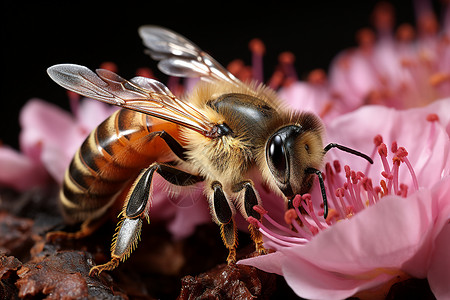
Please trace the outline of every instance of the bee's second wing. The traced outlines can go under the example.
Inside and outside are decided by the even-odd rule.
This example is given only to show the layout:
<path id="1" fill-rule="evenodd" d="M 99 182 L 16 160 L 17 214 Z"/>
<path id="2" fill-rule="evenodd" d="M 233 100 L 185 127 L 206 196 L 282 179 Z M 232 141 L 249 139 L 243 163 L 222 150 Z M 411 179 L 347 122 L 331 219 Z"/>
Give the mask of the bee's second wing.
<path id="1" fill-rule="evenodd" d="M 214 125 L 204 115 L 191 105 L 175 97 L 165 85 L 155 80 L 143 77 L 136 77 L 128 81 L 116 74 L 110 71 L 102 69 L 98 69 L 95 73 L 89 69 L 83 66 L 72 64 L 61 64 L 50 67 L 47 71 L 50 77 L 57 83 L 67 89 L 87 97 L 150 115 L 184 126 L 200 133 L 206 135 L 213 129 Z"/>
<path id="2" fill-rule="evenodd" d="M 139 33 L 151 57 L 159 62 L 158 67 L 162 72 L 168 75 L 182 77 L 199 77 L 203 80 L 210 81 L 215 80 L 228 82 L 241 87 L 244 84 L 239 80 L 209 55 L 203 51 L 193 43 L 184 37 L 168 29 L 157 26 L 149 25 L 139 27 Z"/>

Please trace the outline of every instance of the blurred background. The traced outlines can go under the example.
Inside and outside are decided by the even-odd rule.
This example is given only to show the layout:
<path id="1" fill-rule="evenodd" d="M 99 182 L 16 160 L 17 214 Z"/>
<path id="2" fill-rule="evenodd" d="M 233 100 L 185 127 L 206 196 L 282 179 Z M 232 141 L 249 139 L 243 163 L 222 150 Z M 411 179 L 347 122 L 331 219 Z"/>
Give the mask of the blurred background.
<path id="1" fill-rule="evenodd" d="M 312 69 L 321 68 L 327 70 L 331 61 L 340 51 L 356 45 L 355 32 L 364 27 L 372 27 L 370 15 L 377 1 L 335 1 L 326 3 L 319 1 L 302 1 L 285 3 L 281 1 L 250 3 L 221 2 L 175 1 L 110 1 L 101 5 L 93 1 L 34 1 L 27 3 L 20 1 L 2 1 L 2 67 L 0 123 L 0 142 L 18 148 L 18 134 L 20 130 L 18 116 L 21 108 L 30 98 L 37 97 L 69 110 L 69 102 L 65 90 L 54 83 L 46 74 L 47 67 L 60 63 L 72 63 L 81 64 L 93 69 L 98 68 L 104 61 L 112 61 L 117 65 L 119 74 L 125 78 L 132 78 L 139 67 L 150 67 L 154 72 L 156 77 L 163 82 L 168 79 L 156 70 L 156 65 L 145 53 L 136 29 L 142 24 L 155 24 L 167 27 L 184 35 L 209 53 L 225 66 L 234 59 L 239 58 L 247 64 L 251 64 L 251 54 L 247 45 L 252 38 L 259 38 L 265 43 L 264 70 L 265 81 L 269 78 L 278 62 L 278 55 L 284 51 L 292 51 L 296 57 L 295 66 L 300 77 L 306 76 Z M 415 21 L 413 0 L 392 1 L 396 14 L 396 24 L 407 22 L 414 25 Z M 432 2 L 439 17 L 439 2 Z"/>

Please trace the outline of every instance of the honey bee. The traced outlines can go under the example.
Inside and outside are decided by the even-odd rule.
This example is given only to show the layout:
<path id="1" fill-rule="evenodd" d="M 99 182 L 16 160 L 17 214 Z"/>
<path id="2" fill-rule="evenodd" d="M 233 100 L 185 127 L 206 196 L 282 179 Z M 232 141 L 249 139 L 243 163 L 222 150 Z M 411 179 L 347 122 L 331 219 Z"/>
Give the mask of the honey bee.
<path id="1" fill-rule="evenodd" d="M 324 128 L 322 121 L 314 113 L 290 111 L 283 107 L 275 92 L 266 86 L 241 82 L 210 56 L 189 40 L 170 30 L 155 26 L 143 26 L 138 30 L 152 58 L 159 61 L 158 66 L 163 73 L 173 76 L 198 77 L 202 80 L 185 100 L 178 99 L 163 83 L 148 78 L 135 77 L 129 81 L 112 72 L 102 69 L 94 72 L 83 66 L 72 64 L 60 64 L 48 68 L 48 74 L 56 83 L 73 92 L 123 108 L 113 114 L 91 132 L 75 155 L 66 173 L 60 196 L 60 202 L 67 222 L 82 223 L 79 232 L 65 234 L 74 237 L 83 237 L 93 232 L 111 209 L 119 203 L 122 207 L 116 233 L 113 238 L 110 262 L 91 268 L 91 275 L 114 269 L 131 254 L 137 245 L 144 220 L 149 221 L 153 177 L 155 172 L 172 185 L 184 187 L 203 182 L 213 221 L 219 225 L 222 239 L 229 251 L 227 263 L 234 263 L 236 259 L 237 233 L 234 217 L 238 211 L 244 218 L 262 218 L 252 207 L 262 204 L 254 183 L 255 174 L 288 203 L 297 195 L 309 192 L 313 186 L 314 176 L 318 177 L 323 199 L 325 219 L 329 210 L 321 170 L 326 152 L 333 147 L 363 157 L 372 163 L 368 155 L 335 143 L 323 147 L 322 139 Z M 261 233 L 251 223 L 248 228 L 258 253 L 265 253 Z"/>

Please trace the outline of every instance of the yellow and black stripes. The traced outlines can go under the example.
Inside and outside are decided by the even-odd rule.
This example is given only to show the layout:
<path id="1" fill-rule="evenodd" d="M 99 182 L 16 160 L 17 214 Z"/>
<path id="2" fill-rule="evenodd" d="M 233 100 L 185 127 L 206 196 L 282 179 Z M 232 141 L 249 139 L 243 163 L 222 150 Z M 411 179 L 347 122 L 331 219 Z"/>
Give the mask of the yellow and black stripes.
<path id="1" fill-rule="evenodd" d="M 60 198 L 64 213 L 69 222 L 80 222 L 101 216 L 114 202 L 116 197 L 130 182 L 136 178 L 141 170 L 162 157 L 166 156 L 168 146 L 160 138 L 150 142 L 155 136 L 152 132 L 159 129 L 170 131 L 177 137 L 176 125 L 167 122 L 156 120 L 146 115 L 128 110 L 119 110 L 112 115 L 91 132 L 75 155 L 66 173 Z"/>

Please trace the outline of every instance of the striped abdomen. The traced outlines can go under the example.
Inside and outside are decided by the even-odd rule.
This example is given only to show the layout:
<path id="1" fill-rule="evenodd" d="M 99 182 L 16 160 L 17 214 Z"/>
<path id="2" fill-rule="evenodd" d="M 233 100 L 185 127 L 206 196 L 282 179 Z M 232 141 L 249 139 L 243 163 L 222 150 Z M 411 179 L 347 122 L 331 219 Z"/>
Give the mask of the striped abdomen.
<path id="1" fill-rule="evenodd" d="M 76 153 L 65 175 L 63 186 L 60 195 L 60 199 L 65 217 L 70 222 L 80 222 L 101 216 L 115 201 L 118 195 L 137 177 L 141 170 L 156 161 L 163 161 L 169 159 L 171 154 L 170 150 L 163 140 L 150 133 L 163 130 L 175 137 L 178 137 L 177 125 L 130 110 L 123 109 L 114 113 L 90 133 Z"/>

